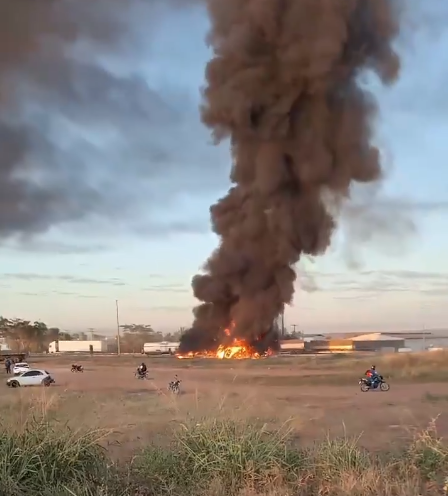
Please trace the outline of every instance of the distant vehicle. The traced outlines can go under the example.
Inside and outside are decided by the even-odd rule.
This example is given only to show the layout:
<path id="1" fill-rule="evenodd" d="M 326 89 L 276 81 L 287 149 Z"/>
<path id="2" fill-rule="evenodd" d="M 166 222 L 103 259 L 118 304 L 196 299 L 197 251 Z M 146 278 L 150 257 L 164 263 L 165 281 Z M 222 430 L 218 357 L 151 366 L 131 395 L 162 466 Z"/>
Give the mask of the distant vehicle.
<path id="1" fill-rule="evenodd" d="M 28 371 L 30 368 L 29 364 L 25 362 L 19 362 L 14 365 L 12 370 L 14 375 L 18 375 Z"/>
<path id="2" fill-rule="evenodd" d="M 176 395 L 180 394 L 180 385 L 181 381 L 178 377 L 176 374 L 174 380 L 169 382 L 168 386 L 168 390 L 172 393 Z"/>
<path id="3" fill-rule="evenodd" d="M 103 353 L 107 352 L 107 342 L 102 340 L 88 341 L 59 340 L 61 341 L 54 341 L 49 344 L 49 354 L 58 353 Z"/>
<path id="4" fill-rule="evenodd" d="M 148 380 L 149 378 L 148 372 L 142 372 L 136 371 L 134 374 L 135 378 L 137 378 L 139 380 Z"/>
<path id="5" fill-rule="evenodd" d="M 0 350 L 0 361 L 4 361 L 8 358 L 12 359 L 16 359 L 21 362 L 24 361 L 28 354 L 24 353 L 13 353 L 9 350 L 3 349 L 4 350 Z"/>
<path id="6" fill-rule="evenodd" d="M 360 378 L 359 381 L 360 388 L 362 392 L 367 392 L 370 390 L 378 389 L 378 386 L 381 391 L 387 392 L 390 388 L 390 385 L 385 381 L 384 380 L 383 376 L 379 375 L 377 380 L 372 385 L 372 381 L 369 378 L 363 377 Z"/>
<path id="7" fill-rule="evenodd" d="M 305 345 L 303 340 L 296 339 L 283 341 L 280 344 L 280 353 L 289 354 L 300 354 L 304 352 L 304 349 Z"/>
<path id="8" fill-rule="evenodd" d="M 143 347 L 143 353 L 147 355 L 164 355 L 168 354 L 171 355 L 175 354 L 180 344 L 179 342 L 174 342 L 162 341 L 164 342 L 149 343 L 145 343 Z"/>
<path id="9" fill-rule="evenodd" d="M 80 372 L 83 373 L 84 371 L 84 370 L 82 365 L 72 364 L 71 368 L 71 372 L 74 373 Z"/>
<path id="10" fill-rule="evenodd" d="M 21 387 L 38 386 L 43 386 L 48 387 L 55 382 L 50 373 L 44 370 L 35 369 L 31 369 L 17 376 L 9 378 L 6 382 L 7 386 L 13 388 Z"/>

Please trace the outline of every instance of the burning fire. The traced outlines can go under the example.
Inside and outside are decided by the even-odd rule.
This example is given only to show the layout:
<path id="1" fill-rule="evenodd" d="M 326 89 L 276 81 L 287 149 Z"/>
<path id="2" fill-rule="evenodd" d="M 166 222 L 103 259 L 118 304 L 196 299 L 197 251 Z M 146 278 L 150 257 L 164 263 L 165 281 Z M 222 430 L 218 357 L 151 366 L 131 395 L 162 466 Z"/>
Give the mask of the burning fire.
<path id="1" fill-rule="evenodd" d="M 272 354 L 272 350 L 268 350 L 264 355 L 260 355 L 253 347 L 243 340 L 234 338 L 230 344 L 225 345 L 223 344 L 218 347 L 216 351 L 211 351 L 191 352 L 184 355 L 177 354 L 177 358 L 181 359 L 194 358 L 206 358 L 229 359 L 258 359 L 263 357 L 261 356 L 268 356 Z M 231 329 L 225 329 L 225 334 L 230 337 L 231 333 Z"/>
<path id="2" fill-rule="evenodd" d="M 260 358 L 260 354 L 247 345 L 244 341 L 235 340 L 231 346 L 220 345 L 216 352 L 216 358 L 223 359 L 229 359 L 234 358 L 238 359 L 249 358 L 253 358 L 255 359 Z"/>

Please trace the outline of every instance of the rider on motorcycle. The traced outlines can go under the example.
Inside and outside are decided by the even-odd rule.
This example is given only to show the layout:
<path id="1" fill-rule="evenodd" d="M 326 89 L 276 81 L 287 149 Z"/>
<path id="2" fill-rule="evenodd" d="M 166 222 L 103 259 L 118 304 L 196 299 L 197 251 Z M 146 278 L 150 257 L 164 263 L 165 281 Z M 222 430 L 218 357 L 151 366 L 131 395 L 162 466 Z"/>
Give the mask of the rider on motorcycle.
<path id="1" fill-rule="evenodd" d="M 147 372 L 147 367 L 145 363 L 143 361 L 139 367 L 138 367 L 137 371 L 140 376 L 144 376 Z"/>
<path id="2" fill-rule="evenodd" d="M 365 374 L 368 378 L 372 387 L 376 387 L 376 386 L 380 379 L 380 377 L 376 370 L 376 366 L 374 365 L 372 365 L 370 369 L 365 372 Z"/>

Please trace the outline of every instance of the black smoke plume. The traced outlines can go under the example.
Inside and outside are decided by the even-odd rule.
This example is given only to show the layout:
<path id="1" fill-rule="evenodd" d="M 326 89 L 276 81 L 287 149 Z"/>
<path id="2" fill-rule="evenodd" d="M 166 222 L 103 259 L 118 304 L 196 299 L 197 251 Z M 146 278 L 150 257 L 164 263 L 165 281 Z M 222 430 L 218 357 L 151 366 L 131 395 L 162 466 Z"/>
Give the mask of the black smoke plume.
<path id="1" fill-rule="evenodd" d="M 195 308 L 193 330 L 187 332 L 182 341 L 182 349 L 206 347 L 223 339 L 223 330 L 234 321 L 233 335 L 253 343 L 268 333 L 274 320 L 293 298 L 296 275 L 294 266 L 303 255 L 318 255 L 326 252 L 337 224 L 328 207 L 331 202 L 337 205 L 349 198 L 352 184 L 378 182 L 382 173 L 379 152 L 372 144 L 372 120 L 376 111 L 375 101 L 359 82 L 359 76 L 367 69 L 375 72 L 384 84 L 392 84 L 399 75 L 400 61 L 392 46 L 399 29 L 399 11 L 394 0 L 206 0 L 212 27 L 208 38 L 215 55 L 207 65 L 202 120 L 211 129 L 216 142 L 230 136 L 233 165 L 230 176 L 233 184 L 227 195 L 211 207 L 212 226 L 221 243 L 204 266 L 205 273 L 194 277 L 192 283 L 195 297 L 204 303 Z"/>
<path id="2" fill-rule="evenodd" d="M 111 157 L 95 142 L 114 132 L 117 136 L 114 141 L 135 138 L 137 132 L 163 120 L 168 110 L 158 96 L 151 91 L 143 77 L 122 70 L 123 60 L 131 58 L 142 46 L 142 35 L 146 44 L 150 43 L 154 25 L 162 8 L 176 7 L 189 3 L 177 0 L 0 0 L 0 243 L 7 237 L 43 232 L 58 224 L 83 219 L 92 214 L 111 218 L 126 207 L 131 199 L 118 198 L 114 193 L 126 171 L 128 180 L 136 174 L 132 157 L 120 166 L 121 176 L 115 174 L 111 166 L 104 175 L 97 165 L 109 166 Z M 155 161 L 149 153 L 157 154 L 157 148 L 146 148 L 146 162 Z M 70 145 L 69 135 L 76 138 L 76 147 Z M 140 32 L 145 21 L 144 35 Z"/>

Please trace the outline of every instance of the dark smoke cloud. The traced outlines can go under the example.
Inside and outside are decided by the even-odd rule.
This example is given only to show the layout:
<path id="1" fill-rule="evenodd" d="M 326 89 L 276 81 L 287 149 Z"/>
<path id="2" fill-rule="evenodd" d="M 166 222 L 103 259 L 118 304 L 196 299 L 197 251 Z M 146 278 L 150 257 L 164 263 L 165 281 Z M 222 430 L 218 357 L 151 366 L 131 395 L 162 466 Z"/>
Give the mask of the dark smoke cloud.
<path id="1" fill-rule="evenodd" d="M 193 330 L 185 335 L 182 346 L 185 350 L 199 347 L 198 340 L 206 344 L 220 340 L 222 329 L 235 321 L 234 335 L 254 341 L 269 330 L 274 320 L 293 297 L 296 274 L 293 267 L 303 255 L 324 254 L 330 243 L 337 222 L 328 206 L 329 198 L 336 207 L 349 198 L 352 184 L 377 182 L 382 176 L 379 152 L 371 143 L 373 118 L 376 112 L 376 102 L 359 82 L 359 74 L 366 69 L 373 71 L 384 84 L 392 84 L 398 78 L 400 63 L 392 44 L 398 32 L 399 11 L 395 2 L 387 0 L 207 0 L 212 27 L 208 38 L 215 54 L 207 66 L 202 121 L 211 128 L 216 141 L 230 136 L 233 161 L 231 176 L 233 184 L 227 195 L 211 207 L 212 228 L 220 238 L 220 245 L 206 263 L 204 273 L 193 278 L 194 295 L 203 303 L 196 308 Z"/>
<path id="2" fill-rule="evenodd" d="M 190 5 L 195 1 L 166 0 L 88 0 L 0 0 L 0 240 L 16 235 L 45 232 L 56 225 L 92 217 L 116 219 L 135 216 L 136 178 L 152 183 L 166 176 L 166 172 L 173 160 L 173 143 L 159 141 L 158 129 L 178 141 L 172 130 L 182 120 L 182 111 L 167 98 L 163 98 L 149 87 L 143 76 L 126 67 L 126 61 L 141 58 L 161 18 L 172 10 Z M 110 142 L 117 144 L 117 149 L 110 151 Z"/>

